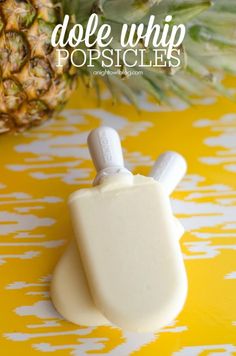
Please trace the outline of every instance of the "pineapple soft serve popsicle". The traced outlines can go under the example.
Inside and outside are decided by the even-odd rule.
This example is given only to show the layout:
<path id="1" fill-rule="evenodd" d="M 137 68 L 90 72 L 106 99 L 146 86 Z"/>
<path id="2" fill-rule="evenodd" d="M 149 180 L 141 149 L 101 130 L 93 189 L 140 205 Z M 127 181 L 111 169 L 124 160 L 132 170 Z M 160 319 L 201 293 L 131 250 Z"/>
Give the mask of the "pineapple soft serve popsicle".
<path id="1" fill-rule="evenodd" d="M 73 239 L 55 268 L 53 275 L 51 287 L 51 294 L 52 300 L 56 308 L 65 319 L 77 324 L 91 326 L 108 324 L 109 322 L 96 307 L 91 296 L 86 278 L 84 272 L 76 241 Z M 152 176 L 162 182 L 162 184 L 170 195 L 184 175 L 186 170 L 186 164 L 183 158 L 178 154 L 174 152 L 166 152 L 159 157 L 154 166 L 150 174 Z M 175 230 L 176 238 L 178 239 L 183 235 L 184 231 L 183 227 L 177 219 L 173 217 L 173 224 L 175 224 Z M 172 180 L 168 179 L 167 171 L 172 175 Z M 122 155 L 121 147 L 119 147 L 120 155 Z"/>
<path id="2" fill-rule="evenodd" d="M 164 326 L 174 319 L 181 309 L 185 300 L 187 289 L 187 281 L 182 257 L 173 222 L 173 217 L 168 197 L 161 184 L 153 179 L 138 175 L 134 176 L 123 167 L 123 160 L 118 150 L 114 150 L 114 146 L 120 146 L 119 137 L 113 129 L 102 128 L 93 131 L 90 135 L 88 141 L 91 154 L 95 159 L 96 167 L 99 172 L 97 179 L 101 183 L 96 187 L 75 192 L 70 199 L 70 205 L 75 234 L 80 250 L 82 260 L 91 293 L 97 307 L 108 320 L 127 330 L 140 331 L 154 331 Z"/>

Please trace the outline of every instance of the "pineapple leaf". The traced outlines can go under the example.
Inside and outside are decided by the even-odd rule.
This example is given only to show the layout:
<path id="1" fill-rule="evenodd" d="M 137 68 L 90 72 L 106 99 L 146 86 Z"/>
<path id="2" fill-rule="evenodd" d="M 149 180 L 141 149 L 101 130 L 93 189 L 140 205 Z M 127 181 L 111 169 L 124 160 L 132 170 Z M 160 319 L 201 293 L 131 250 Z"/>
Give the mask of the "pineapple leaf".
<path id="1" fill-rule="evenodd" d="M 173 16 L 172 23 L 186 23 L 188 22 L 209 8 L 212 4 L 212 0 L 181 0 L 177 1 L 171 0 L 164 0 L 160 5 L 156 5 L 152 8 L 150 10 L 144 21 L 147 24 L 150 14 L 154 14 L 156 18 L 156 22 L 161 24 L 164 20 L 166 15 L 169 14 Z"/>
<path id="2" fill-rule="evenodd" d="M 223 36 L 220 34 L 205 26 L 206 27 L 196 24 L 189 28 L 188 32 L 191 38 L 196 41 L 198 42 L 200 41 L 205 43 L 210 43 L 214 45 L 218 46 L 222 48 L 227 47 L 236 48 L 236 40 Z"/>
<path id="3" fill-rule="evenodd" d="M 122 0 L 116 1 L 118 0 L 103 0 L 102 9 L 103 7 L 104 16 L 108 19 L 123 23 L 129 23 L 127 24 L 133 23 L 144 17 L 155 4 L 159 4 L 161 0 Z"/>

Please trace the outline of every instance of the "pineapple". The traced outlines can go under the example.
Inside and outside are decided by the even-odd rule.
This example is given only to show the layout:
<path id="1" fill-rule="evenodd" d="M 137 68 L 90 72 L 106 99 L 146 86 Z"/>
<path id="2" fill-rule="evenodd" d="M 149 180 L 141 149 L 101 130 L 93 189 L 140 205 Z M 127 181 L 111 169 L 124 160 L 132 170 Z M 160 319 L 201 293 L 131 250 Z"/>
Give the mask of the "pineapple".
<path id="1" fill-rule="evenodd" d="M 0 133 L 12 130 L 18 130 L 38 124 L 50 117 L 54 112 L 59 110 L 69 97 L 75 85 L 76 78 L 72 68 L 68 62 L 64 63 L 63 67 L 56 67 L 56 57 L 55 49 L 51 47 L 50 42 L 51 34 L 54 27 L 60 19 L 60 13 L 58 7 L 54 5 L 51 0 L 38 0 L 34 1 L 26 0 L 3 0 L 0 4 L 0 73 L 1 77 L 0 86 Z"/>
<path id="2" fill-rule="evenodd" d="M 206 88 L 228 94 L 219 81 L 221 71 L 236 74 L 235 50 L 236 46 L 235 24 L 236 20 L 236 2 L 232 0 L 216 1 L 204 0 L 76 0 L 71 1 L 65 0 L 12 0 L 0 0 L 0 133 L 11 131 L 19 131 L 29 127 L 37 125 L 51 117 L 61 109 L 68 99 L 74 89 L 79 78 L 89 78 L 85 81 L 99 87 L 98 79 L 92 76 L 91 69 L 87 68 L 77 69 L 71 65 L 70 60 L 64 61 L 62 68 L 57 66 L 56 49 L 52 47 L 50 42 L 53 29 L 57 23 L 61 23 L 65 14 L 69 14 L 74 23 L 81 23 L 85 26 L 91 13 L 97 13 L 101 21 L 109 23 L 112 27 L 114 40 L 118 36 L 122 23 L 146 23 L 151 13 L 156 16 L 156 22 L 161 23 L 167 14 L 173 15 L 173 24 L 184 23 L 187 27 L 187 33 L 182 50 L 182 68 L 177 71 L 172 71 L 168 68 L 160 69 L 147 68 L 143 69 L 143 75 L 138 77 L 110 76 L 103 78 L 115 98 L 122 94 L 138 106 L 137 91 L 145 91 L 155 97 L 159 101 L 170 103 L 169 97 L 174 94 L 191 104 L 191 97 L 202 95 Z M 101 66 L 98 60 L 97 67 Z"/>

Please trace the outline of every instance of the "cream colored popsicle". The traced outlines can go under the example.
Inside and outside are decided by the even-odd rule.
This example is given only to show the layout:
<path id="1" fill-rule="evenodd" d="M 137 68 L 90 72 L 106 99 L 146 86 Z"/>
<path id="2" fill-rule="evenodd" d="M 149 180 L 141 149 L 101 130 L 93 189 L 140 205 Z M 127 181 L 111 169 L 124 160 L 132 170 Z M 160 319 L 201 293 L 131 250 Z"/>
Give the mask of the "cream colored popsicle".
<path id="1" fill-rule="evenodd" d="M 73 239 L 67 248 L 65 252 L 59 261 L 53 273 L 51 288 L 51 297 L 54 305 L 58 312 L 67 320 L 79 325 L 92 326 L 96 326 L 109 324 L 109 322 L 102 314 L 95 305 L 90 292 L 84 271 L 81 259 L 75 239 Z"/>
<path id="2" fill-rule="evenodd" d="M 70 199 L 70 204 L 76 239 L 80 247 L 80 252 L 90 289 L 98 309 L 113 323 L 127 330 L 140 331 L 155 331 L 172 321 L 182 308 L 187 290 L 187 281 L 182 256 L 176 236 L 169 200 L 161 185 L 153 179 L 137 175 L 133 176 L 122 166 L 122 162 L 113 156 L 109 146 L 110 135 L 105 129 L 99 129 L 90 134 L 89 143 L 92 156 L 102 152 L 98 166 L 103 168 L 98 178 L 100 185 L 91 189 L 81 190 L 73 194 Z M 92 137 L 96 142 L 96 147 L 90 144 Z M 115 137 L 113 132 L 113 142 Z"/>
<path id="3" fill-rule="evenodd" d="M 74 238 L 59 261 L 54 271 L 51 286 L 51 296 L 53 303 L 58 311 L 65 319 L 77 324 L 91 326 L 110 324 L 109 322 L 96 307 L 90 293 L 87 281 L 85 277 L 81 260 L 77 245 Z M 175 174 L 174 184 L 170 191 L 170 185 L 168 177 L 162 182 L 163 185 L 168 192 L 171 193 L 182 178 L 185 172 L 185 167 L 182 167 L 181 174 L 175 175 L 179 170 L 176 170 L 175 166 L 176 164 L 181 165 L 181 158 L 176 152 L 168 152 L 162 154 L 156 162 L 150 174 L 160 180 L 163 175 L 167 176 L 166 170 L 167 170 Z M 176 238 L 180 238 L 185 231 L 179 221 L 175 218 L 173 218 L 173 224 L 175 224 L 175 230 Z"/>

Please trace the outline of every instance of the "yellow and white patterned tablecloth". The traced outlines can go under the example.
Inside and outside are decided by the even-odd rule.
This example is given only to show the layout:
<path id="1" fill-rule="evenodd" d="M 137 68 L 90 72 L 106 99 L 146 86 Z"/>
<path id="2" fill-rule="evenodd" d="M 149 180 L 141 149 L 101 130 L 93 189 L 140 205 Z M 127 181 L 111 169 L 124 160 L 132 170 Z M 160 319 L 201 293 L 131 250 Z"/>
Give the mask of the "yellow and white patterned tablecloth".
<path id="1" fill-rule="evenodd" d="M 79 88 L 59 118 L 19 136 L 0 136 L 0 352 L 0 356 L 72 355 L 76 356 L 91 355 L 121 356 L 134 355 L 161 356 L 172 355 L 177 356 L 236 355 L 236 131 L 236 104 L 224 98 L 205 98 L 190 109 L 180 101 L 173 98 L 173 110 L 157 106 L 144 96 L 140 97 L 141 115 L 125 101 L 114 107 L 108 93 L 103 92 L 103 106 L 97 107 L 96 102 L 86 91 Z M 124 332 L 114 327 L 79 327 L 63 320 L 52 307 L 49 296 L 49 287 L 52 270 L 72 236 L 66 201 L 69 194 L 76 189 L 90 185 L 94 175 L 86 144 L 87 132 L 102 124 L 109 125 L 118 130 L 122 138 L 127 166 L 135 172 L 147 174 L 157 155 L 166 150 L 177 150 L 186 157 L 189 165 L 188 174 L 172 197 L 173 209 L 184 225 L 187 231 L 181 241 L 189 282 L 189 293 L 185 307 L 173 324 L 156 333 L 138 334 Z"/>

